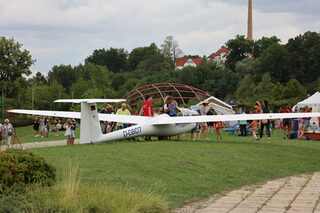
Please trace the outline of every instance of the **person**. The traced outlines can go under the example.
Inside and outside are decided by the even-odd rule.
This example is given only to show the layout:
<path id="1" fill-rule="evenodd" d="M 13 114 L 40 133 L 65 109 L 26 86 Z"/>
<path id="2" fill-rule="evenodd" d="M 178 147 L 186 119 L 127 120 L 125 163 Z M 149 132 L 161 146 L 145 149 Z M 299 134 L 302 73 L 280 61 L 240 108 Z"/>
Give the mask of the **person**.
<path id="1" fill-rule="evenodd" d="M 196 123 L 194 128 L 192 129 L 190 133 L 191 133 L 191 140 L 196 140 L 197 136 L 197 134 L 198 124 Z"/>
<path id="2" fill-rule="evenodd" d="M 302 119 L 299 125 L 298 132 L 298 139 L 302 139 L 304 135 L 306 128 L 308 128 L 310 125 L 310 121 L 311 117 L 306 117 L 302 118 Z M 308 113 L 311 112 L 311 111 L 308 106 L 305 106 L 303 111 L 304 113 Z"/>
<path id="3" fill-rule="evenodd" d="M 77 125 L 77 123 L 74 119 L 70 118 L 67 121 L 67 128 L 70 128 L 70 133 L 67 137 L 67 143 L 68 147 L 69 145 L 73 145 L 74 143 L 75 133 L 75 129 Z"/>
<path id="4" fill-rule="evenodd" d="M 107 130 L 107 128 L 108 122 L 106 121 L 101 120 L 100 122 L 100 126 L 101 128 L 102 134 L 106 134 Z M 108 112 L 106 112 L 107 110 L 105 109 L 109 106 L 108 105 L 107 103 L 104 109 L 103 107 L 99 113 L 103 114 Z"/>
<path id="5" fill-rule="evenodd" d="M 122 103 L 121 108 L 117 110 L 116 114 L 119 115 L 131 115 L 130 111 L 127 108 L 126 104 L 124 103 Z M 121 129 L 128 127 L 128 124 L 126 123 L 117 122 L 117 128 L 118 130 Z"/>
<path id="6" fill-rule="evenodd" d="M 201 122 L 200 125 L 200 129 L 199 133 L 198 140 L 201 140 L 202 133 L 204 133 L 205 140 L 209 140 L 207 136 L 208 130 L 207 132 L 208 128 L 208 127 L 206 122 Z M 207 114 L 208 110 L 208 106 L 209 102 L 206 100 L 205 100 L 202 105 L 201 108 L 201 116 L 205 116 Z"/>
<path id="7" fill-rule="evenodd" d="M 170 117 L 174 117 L 177 116 L 177 111 L 178 103 L 174 100 L 172 100 L 170 105 L 169 106 L 169 115 Z M 177 140 L 178 140 L 180 139 L 180 135 L 177 135 Z M 169 139 L 173 140 L 174 138 L 173 136 Z"/>
<path id="8" fill-rule="evenodd" d="M 9 121 L 9 119 L 5 119 L 5 124 L 3 126 L 2 131 L 5 133 L 3 134 L 6 138 L 7 149 L 9 149 L 10 143 L 11 143 L 12 135 L 14 135 L 14 129 L 12 125 Z"/>
<path id="9" fill-rule="evenodd" d="M 253 138 L 257 140 L 258 140 L 260 139 L 256 136 L 256 132 L 258 128 L 258 121 L 256 120 L 252 120 L 250 124 L 246 127 L 247 129 L 251 127 L 252 133 Z"/>
<path id="10" fill-rule="evenodd" d="M 176 109 L 177 111 L 177 106 L 178 106 L 177 102 L 173 100 L 169 106 L 169 115 L 170 117 L 174 117 L 177 116 Z"/>
<path id="11" fill-rule="evenodd" d="M 270 120 L 266 119 L 262 119 L 264 120 L 260 120 L 260 139 L 262 139 L 264 128 L 265 126 L 266 128 L 268 137 L 268 141 L 272 140 L 271 139 L 270 126 Z M 270 113 L 271 110 L 269 108 L 269 104 L 268 100 L 264 100 L 263 102 L 263 106 L 261 108 L 261 113 Z"/>
<path id="12" fill-rule="evenodd" d="M 41 129 L 40 133 L 41 137 L 44 137 L 46 134 L 46 127 L 45 120 L 45 116 L 42 116 L 42 119 L 41 117 L 39 121 L 40 123 L 40 129 Z"/>
<path id="13" fill-rule="evenodd" d="M 218 141 L 220 136 L 220 140 L 222 140 L 222 129 L 225 128 L 225 124 L 224 126 L 223 122 L 219 121 L 215 122 L 214 123 L 216 131 L 216 136 Z"/>
<path id="14" fill-rule="evenodd" d="M 55 136 L 59 136 L 59 130 L 62 128 L 61 121 L 59 118 L 55 118 L 55 127 L 54 128 Z"/>
<path id="15" fill-rule="evenodd" d="M 4 134 L 3 127 L 2 123 L 0 123 L 0 148 L 1 148 L 2 141 L 3 135 Z M 1 151 L 2 150 L 0 150 L 0 151 Z"/>
<path id="16" fill-rule="evenodd" d="M 285 118 L 287 119 L 283 119 L 282 128 L 283 126 L 283 138 L 286 139 L 286 129 L 287 131 L 287 135 L 288 135 L 287 137 L 290 138 L 290 131 L 292 127 L 292 119 L 290 118 Z M 288 103 L 285 103 L 283 108 L 281 112 L 282 113 L 292 113 L 292 109 L 290 108 Z"/>
<path id="17" fill-rule="evenodd" d="M 262 109 L 261 104 L 259 101 L 257 101 L 254 107 L 254 108 L 257 113 L 261 113 L 261 107 Z"/>
<path id="18" fill-rule="evenodd" d="M 168 114 L 169 116 L 170 110 L 170 105 L 173 100 L 174 99 L 170 96 L 166 96 L 164 101 L 165 103 L 163 107 L 163 113 Z"/>
<path id="19" fill-rule="evenodd" d="M 143 116 L 153 117 L 154 115 L 153 107 L 151 102 L 152 98 L 152 96 L 150 95 L 146 95 L 145 97 L 145 101 L 143 103 L 142 107 L 140 111 L 140 116 L 143 112 Z M 146 136 L 145 139 L 147 140 L 151 140 L 151 136 Z"/>
<path id="20" fill-rule="evenodd" d="M 208 135 L 210 133 L 210 129 L 212 134 L 213 134 L 214 126 L 214 122 L 207 122 L 208 128 Z M 209 110 L 207 113 L 207 115 L 213 115 L 213 113 Z"/>
<path id="21" fill-rule="evenodd" d="M 115 130 L 116 126 L 116 122 L 111 122 L 107 121 L 106 131 L 106 135 L 107 134 Z M 105 108 L 106 111 L 104 112 L 107 114 L 115 114 L 115 112 L 113 106 L 111 104 L 107 104 Z"/>
<path id="22" fill-rule="evenodd" d="M 240 136 L 247 136 L 247 127 L 246 129 L 247 125 L 247 121 L 245 120 L 240 120 L 240 132 L 241 132 Z M 245 114 L 244 112 L 243 114 Z"/>
<path id="23" fill-rule="evenodd" d="M 50 121 L 49 117 L 45 117 L 45 130 L 46 128 L 45 134 L 46 132 L 45 137 L 48 137 L 50 130 Z"/>
<path id="24" fill-rule="evenodd" d="M 35 116 L 33 124 L 34 133 L 34 137 L 39 137 L 39 132 L 40 120 L 39 122 L 38 116 Z"/>

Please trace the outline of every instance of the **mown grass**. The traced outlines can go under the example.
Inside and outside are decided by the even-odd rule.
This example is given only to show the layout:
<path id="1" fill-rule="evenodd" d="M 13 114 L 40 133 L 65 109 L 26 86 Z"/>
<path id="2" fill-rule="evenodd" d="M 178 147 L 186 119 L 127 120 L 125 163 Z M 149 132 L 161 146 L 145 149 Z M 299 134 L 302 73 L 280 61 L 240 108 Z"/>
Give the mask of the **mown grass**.
<path id="1" fill-rule="evenodd" d="M 124 142 L 112 142 L 95 145 L 77 145 L 70 147 L 56 147 L 33 149 L 32 152 L 43 157 L 57 168 L 58 179 L 62 179 L 63 169 L 68 161 L 79 163 L 82 174 L 81 183 L 104 183 L 111 187 L 125 186 L 142 190 L 149 190 L 163 197 L 171 207 L 177 207 L 193 201 L 205 198 L 213 194 L 245 185 L 294 174 L 310 172 L 320 170 L 320 143 L 315 141 L 282 140 L 280 131 L 276 131 L 270 143 L 265 139 L 256 143 L 251 137 L 243 137 L 229 136 L 225 132 L 223 142 L 216 142 L 214 135 L 210 136 L 212 140 L 196 142 L 188 140 L 182 141 Z"/>
<path id="2" fill-rule="evenodd" d="M 59 133 L 59 136 L 55 136 L 54 134 L 55 133 L 50 131 L 49 136 L 47 137 L 34 137 L 34 131 L 32 126 L 27 126 L 23 127 L 19 127 L 15 128 L 16 134 L 20 142 L 20 143 L 37 142 L 47 141 L 60 140 L 65 140 L 66 138 L 66 136 L 64 136 L 65 132 L 63 131 Z M 76 136 L 76 138 L 79 138 L 80 134 L 80 130 L 78 127 L 75 132 Z M 40 132 L 39 133 L 40 135 Z"/>

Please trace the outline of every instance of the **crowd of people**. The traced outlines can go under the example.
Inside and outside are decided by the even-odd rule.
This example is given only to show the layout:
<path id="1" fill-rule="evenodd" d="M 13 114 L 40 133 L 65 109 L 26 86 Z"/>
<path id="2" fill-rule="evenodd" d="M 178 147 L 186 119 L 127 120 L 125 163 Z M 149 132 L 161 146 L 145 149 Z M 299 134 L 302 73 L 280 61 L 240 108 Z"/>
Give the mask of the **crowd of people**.
<path id="1" fill-rule="evenodd" d="M 153 117 L 163 113 L 173 117 L 179 115 L 178 104 L 171 96 L 167 96 L 164 100 L 164 104 L 162 108 L 155 113 L 152 103 L 152 96 L 146 95 L 143 103 L 140 112 L 136 111 L 134 112 L 126 103 L 122 103 L 120 108 L 116 110 L 114 108 L 111 104 L 107 104 L 98 112 L 101 113 L 123 115 L 137 115 Z M 49 117 L 43 116 L 39 119 L 36 115 L 33 122 L 34 137 L 49 137 L 49 133 L 51 132 L 58 137 L 61 131 L 65 131 L 65 136 L 67 136 L 67 145 L 71 145 L 74 144 L 75 130 L 79 125 L 75 119 L 69 118 L 63 123 L 61 118 L 55 116 L 53 119 L 49 119 Z M 271 139 L 271 130 L 274 125 L 274 121 L 267 119 L 260 120 L 254 120 L 248 121 L 244 120 L 240 121 L 240 136 L 248 136 L 248 128 L 251 132 L 254 139 L 261 140 L 265 134 L 269 142 Z M 191 140 L 201 140 L 203 135 L 205 140 L 209 140 L 208 135 L 211 131 L 212 135 L 215 128 L 216 140 L 222 140 L 222 130 L 225 126 L 224 122 L 219 121 L 217 122 L 202 122 L 196 123 L 194 127 L 190 132 Z M 0 140 L 1 142 L 4 138 L 8 148 L 14 134 L 14 128 L 7 118 L 4 124 L 0 124 Z M 131 126 L 132 124 L 118 122 L 100 121 L 101 130 L 103 134 L 105 134 Z M 293 120 L 288 118 L 281 120 L 281 127 L 283 130 L 283 138 L 286 139 L 291 137 L 291 131 L 293 128 Z M 273 113 L 270 109 L 268 100 L 264 100 L 261 104 L 258 100 L 250 113 Z M 297 136 L 298 139 L 302 139 L 306 130 L 310 125 L 310 117 L 307 117 L 300 120 Z M 200 111 L 200 116 L 213 115 L 208 105 L 209 101 L 204 101 L 201 106 Z M 279 109 L 279 113 L 292 113 L 293 111 L 287 103 Z M 308 106 L 304 106 L 303 112 L 311 112 Z M 146 135 L 142 140 L 150 141 L 151 137 Z M 161 138 L 163 139 L 174 140 L 173 136 L 168 138 Z M 183 134 L 181 138 L 185 139 L 185 134 Z M 180 137 L 178 134 L 177 138 L 179 141 Z M 198 129 L 200 131 L 197 138 Z"/>

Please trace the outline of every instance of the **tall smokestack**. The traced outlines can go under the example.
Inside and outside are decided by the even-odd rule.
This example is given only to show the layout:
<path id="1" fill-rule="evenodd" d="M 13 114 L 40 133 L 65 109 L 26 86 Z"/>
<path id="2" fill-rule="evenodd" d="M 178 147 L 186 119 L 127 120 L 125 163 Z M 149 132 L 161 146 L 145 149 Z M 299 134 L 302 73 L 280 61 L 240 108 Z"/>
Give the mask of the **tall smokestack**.
<path id="1" fill-rule="evenodd" d="M 247 39 L 249 40 L 253 40 L 252 22 L 252 0 L 248 0 L 248 24 Z"/>

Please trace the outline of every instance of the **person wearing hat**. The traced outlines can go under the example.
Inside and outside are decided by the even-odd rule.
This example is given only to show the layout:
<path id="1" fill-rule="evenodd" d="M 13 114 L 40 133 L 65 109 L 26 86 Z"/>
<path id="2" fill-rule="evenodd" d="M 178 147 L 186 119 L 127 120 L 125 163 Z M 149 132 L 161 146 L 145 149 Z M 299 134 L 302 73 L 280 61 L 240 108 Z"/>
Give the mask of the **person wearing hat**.
<path id="1" fill-rule="evenodd" d="M 201 122 L 200 125 L 200 129 L 199 133 L 198 140 L 201 140 L 202 133 L 204 133 L 205 140 L 209 140 L 207 136 L 208 130 L 207 122 Z M 209 104 L 208 100 L 206 100 L 202 103 L 201 110 L 201 116 L 205 116 L 207 114 L 208 110 L 208 104 Z"/>

